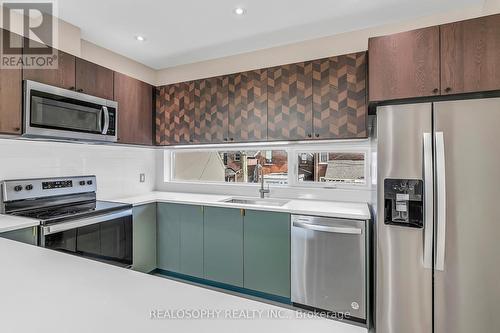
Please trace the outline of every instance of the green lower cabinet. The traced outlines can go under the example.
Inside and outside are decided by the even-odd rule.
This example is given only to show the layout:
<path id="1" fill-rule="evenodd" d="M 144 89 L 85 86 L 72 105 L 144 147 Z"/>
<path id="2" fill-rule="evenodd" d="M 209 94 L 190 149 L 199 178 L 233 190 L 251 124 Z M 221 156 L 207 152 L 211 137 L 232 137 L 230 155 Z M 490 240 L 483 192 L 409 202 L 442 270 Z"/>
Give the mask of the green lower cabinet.
<path id="1" fill-rule="evenodd" d="M 17 241 L 28 244 L 34 245 L 38 245 L 38 227 L 29 227 L 27 228 L 26 228 L 0 233 L 0 237 Z"/>
<path id="2" fill-rule="evenodd" d="M 203 217 L 203 212 L 204 208 L 201 206 L 196 206 L 182 205 L 181 210 L 180 245 L 180 273 L 201 278 L 204 278 L 203 259 L 203 232 L 204 228 Z"/>
<path id="3" fill-rule="evenodd" d="M 156 237 L 157 268 L 168 271 L 182 274 L 281 297 L 290 298 L 290 215 L 286 213 L 245 210 L 230 208 L 193 206 L 180 204 L 158 203 L 156 209 L 157 222 Z"/>
<path id="4" fill-rule="evenodd" d="M 178 204 L 162 203 L 157 203 L 157 265 L 159 269 L 161 269 L 176 272 L 180 272 L 180 234 L 181 212 Z"/>
<path id="5" fill-rule="evenodd" d="M 180 273 L 197 277 L 203 277 L 203 207 L 179 204 L 161 203 L 157 203 L 157 268 L 165 270 Z"/>
<path id="6" fill-rule="evenodd" d="M 204 267 L 205 279 L 219 282 L 229 284 L 234 286 L 243 287 L 243 218 L 240 209 L 236 209 L 212 207 L 205 207 L 204 212 Z"/>
<path id="7" fill-rule="evenodd" d="M 286 297 L 290 298 L 290 215 L 286 213 L 247 210 L 245 213 L 244 222 L 244 287 L 250 289 L 270 294 Z"/>
<path id="8" fill-rule="evenodd" d="M 133 270 L 148 273 L 156 269 L 157 262 L 156 243 L 156 203 L 154 203 L 133 207 Z"/>

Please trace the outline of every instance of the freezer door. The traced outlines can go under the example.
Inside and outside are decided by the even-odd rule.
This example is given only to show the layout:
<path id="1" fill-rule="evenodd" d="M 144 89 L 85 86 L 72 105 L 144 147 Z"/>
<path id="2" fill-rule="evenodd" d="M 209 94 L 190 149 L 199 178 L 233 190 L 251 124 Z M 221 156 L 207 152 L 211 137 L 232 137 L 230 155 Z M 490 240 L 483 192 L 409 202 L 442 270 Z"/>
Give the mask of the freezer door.
<path id="1" fill-rule="evenodd" d="M 500 130 L 500 98 L 468 100 L 435 103 L 434 114 L 436 145 L 436 181 L 437 195 L 436 219 L 435 300 L 435 333 L 498 332 L 500 325 L 500 289 L 499 285 L 500 269 Z"/>
<path id="2" fill-rule="evenodd" d="M 428 250 L 432 251 L 432 207 L 424 207 L 425 215 L 429 216 L 429 209 L 431 218 L 425 219 L 423 228 L 415 228 L 386 224 L 384 222 L 384 180 L 388 178 L 393 179 L 424 179 L 424 188 L 432 184 L 432 106 L 429 102 L 420 104 L 387 106 L 377 108 L 378 144 L 377 206 L 376 239 L 376 312 L 375 325 L 377 333 L 432 333 L 432 258 Z M 426 164 L 428 177 L 424 177 L 424 133 L 428 139 Z M 424 193 L 425 198 L 431 198 L 433 193 Z M 426 255 L 427 259 L 424 264 L 424 248 L 428 249 Z M 424 246 L 426 238 L 428 247 Z"/>

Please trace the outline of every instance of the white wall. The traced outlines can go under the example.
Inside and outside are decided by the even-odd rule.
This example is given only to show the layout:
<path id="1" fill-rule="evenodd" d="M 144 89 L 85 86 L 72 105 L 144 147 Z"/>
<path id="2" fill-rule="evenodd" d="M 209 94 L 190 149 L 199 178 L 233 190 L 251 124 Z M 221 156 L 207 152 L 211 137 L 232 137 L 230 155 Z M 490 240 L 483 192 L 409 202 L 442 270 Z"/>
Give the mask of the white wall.
<path id="1" fill-rule="evenodd" d="M 316 59 L 367 50 L 368 46 L 368 38 L 376 36 L 391 34 L 414 29 L 462 20 L 500 12 L 500 0 L 485 0 L 483 4 L 459 10 L 450 9 L 449 11 L 408 21 L 408 20 L 371 28 L 290 44 L 222 58 L 168 68 L 161 70 L 157 72 L 157 85 L 161 85 L 198 79 L 262 68 Z"/>
<path id="2" fill-rule="evenodd" d="M 116 71 L 138 79 L 153 85 L 156 85 L 156 71 L 151 68 L 146 66 L 131 59 L 82 39 L 81 42 L 81 52 L 79 56 L 84 59 Z"/>
<path id="3" fill-rule="evenodd" d="M 57 33 L 57 37 L 51 46 L 68 53 L 95 63 L 113 70 L 130 76 L 151 84 L 156 86 L 156 71 L 149 67 L 131 59 L 102 47 L 89 42 L 81 38 L 81 29 L 78 27 L 63 20 L 55 18 Z M 14 13 L 12 19 L 11 26 L 5 28 L 23 36 L 22 16 Z M 3 27 L 2 10 L 4 9 L 0 5 L 0 26 Z"/>
<path id="4" fill-rule="evenodd" d="M 0 139 L 0 180 L 9 179 L 47 177 L 71 176 L 80 175 L 97 175 L 98 197 L 102 199 L 116 198 L 130 196 L 152 191 L 155 185 L 156 167 L 156 155 L 161 151 L 149 148 L 112 145 L 97 145 L 57 142 L 50 142 L 4 139 Z M 146 182 L 140 184 L 139 173 L 146 173 Z"/>

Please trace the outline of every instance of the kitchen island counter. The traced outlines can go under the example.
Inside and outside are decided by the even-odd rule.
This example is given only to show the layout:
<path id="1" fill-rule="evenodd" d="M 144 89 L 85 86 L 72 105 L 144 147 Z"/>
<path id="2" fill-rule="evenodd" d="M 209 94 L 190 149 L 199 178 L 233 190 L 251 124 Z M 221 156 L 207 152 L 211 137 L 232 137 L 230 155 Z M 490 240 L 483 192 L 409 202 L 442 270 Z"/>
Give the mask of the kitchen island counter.
<path id="1" fill-rule="evenodd" d="M 241 332 L 294 332 L 365 333 L 367 329 L 324 318 L 305 319 L 296 317 L 295 311 L 163 278 L 137 272 L 42 248 L 31 246 L 5 239 L 0 239 L 0 256 L 2 264 L 2 282 L 0 286 L 2 297 L 0 304 L 0 331 L 5 332 L 107 332 Z M 221 310 L 219 317 L 211 319 L 179 319 L 189 313 L 194 316 L 206 310 Z M 279 314 L 282 319 L 270 319 L 269 314 Z M 257 314 L 262 312 L 262 318 Z"/>

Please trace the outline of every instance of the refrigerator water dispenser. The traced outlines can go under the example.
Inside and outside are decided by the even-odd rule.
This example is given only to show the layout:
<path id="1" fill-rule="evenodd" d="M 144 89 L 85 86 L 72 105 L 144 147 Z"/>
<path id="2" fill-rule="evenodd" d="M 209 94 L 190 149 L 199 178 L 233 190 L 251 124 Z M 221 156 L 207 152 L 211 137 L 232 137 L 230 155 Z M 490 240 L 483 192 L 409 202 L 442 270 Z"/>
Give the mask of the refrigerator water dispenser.
<path id="1" fill-rule="evenodd" d="M 384 223 L 387 224 L 395 225 L 418 228 L 423 228 L 423 181 L 416 179 L 384 179 L 384 216 L 385 214 Z"/>

